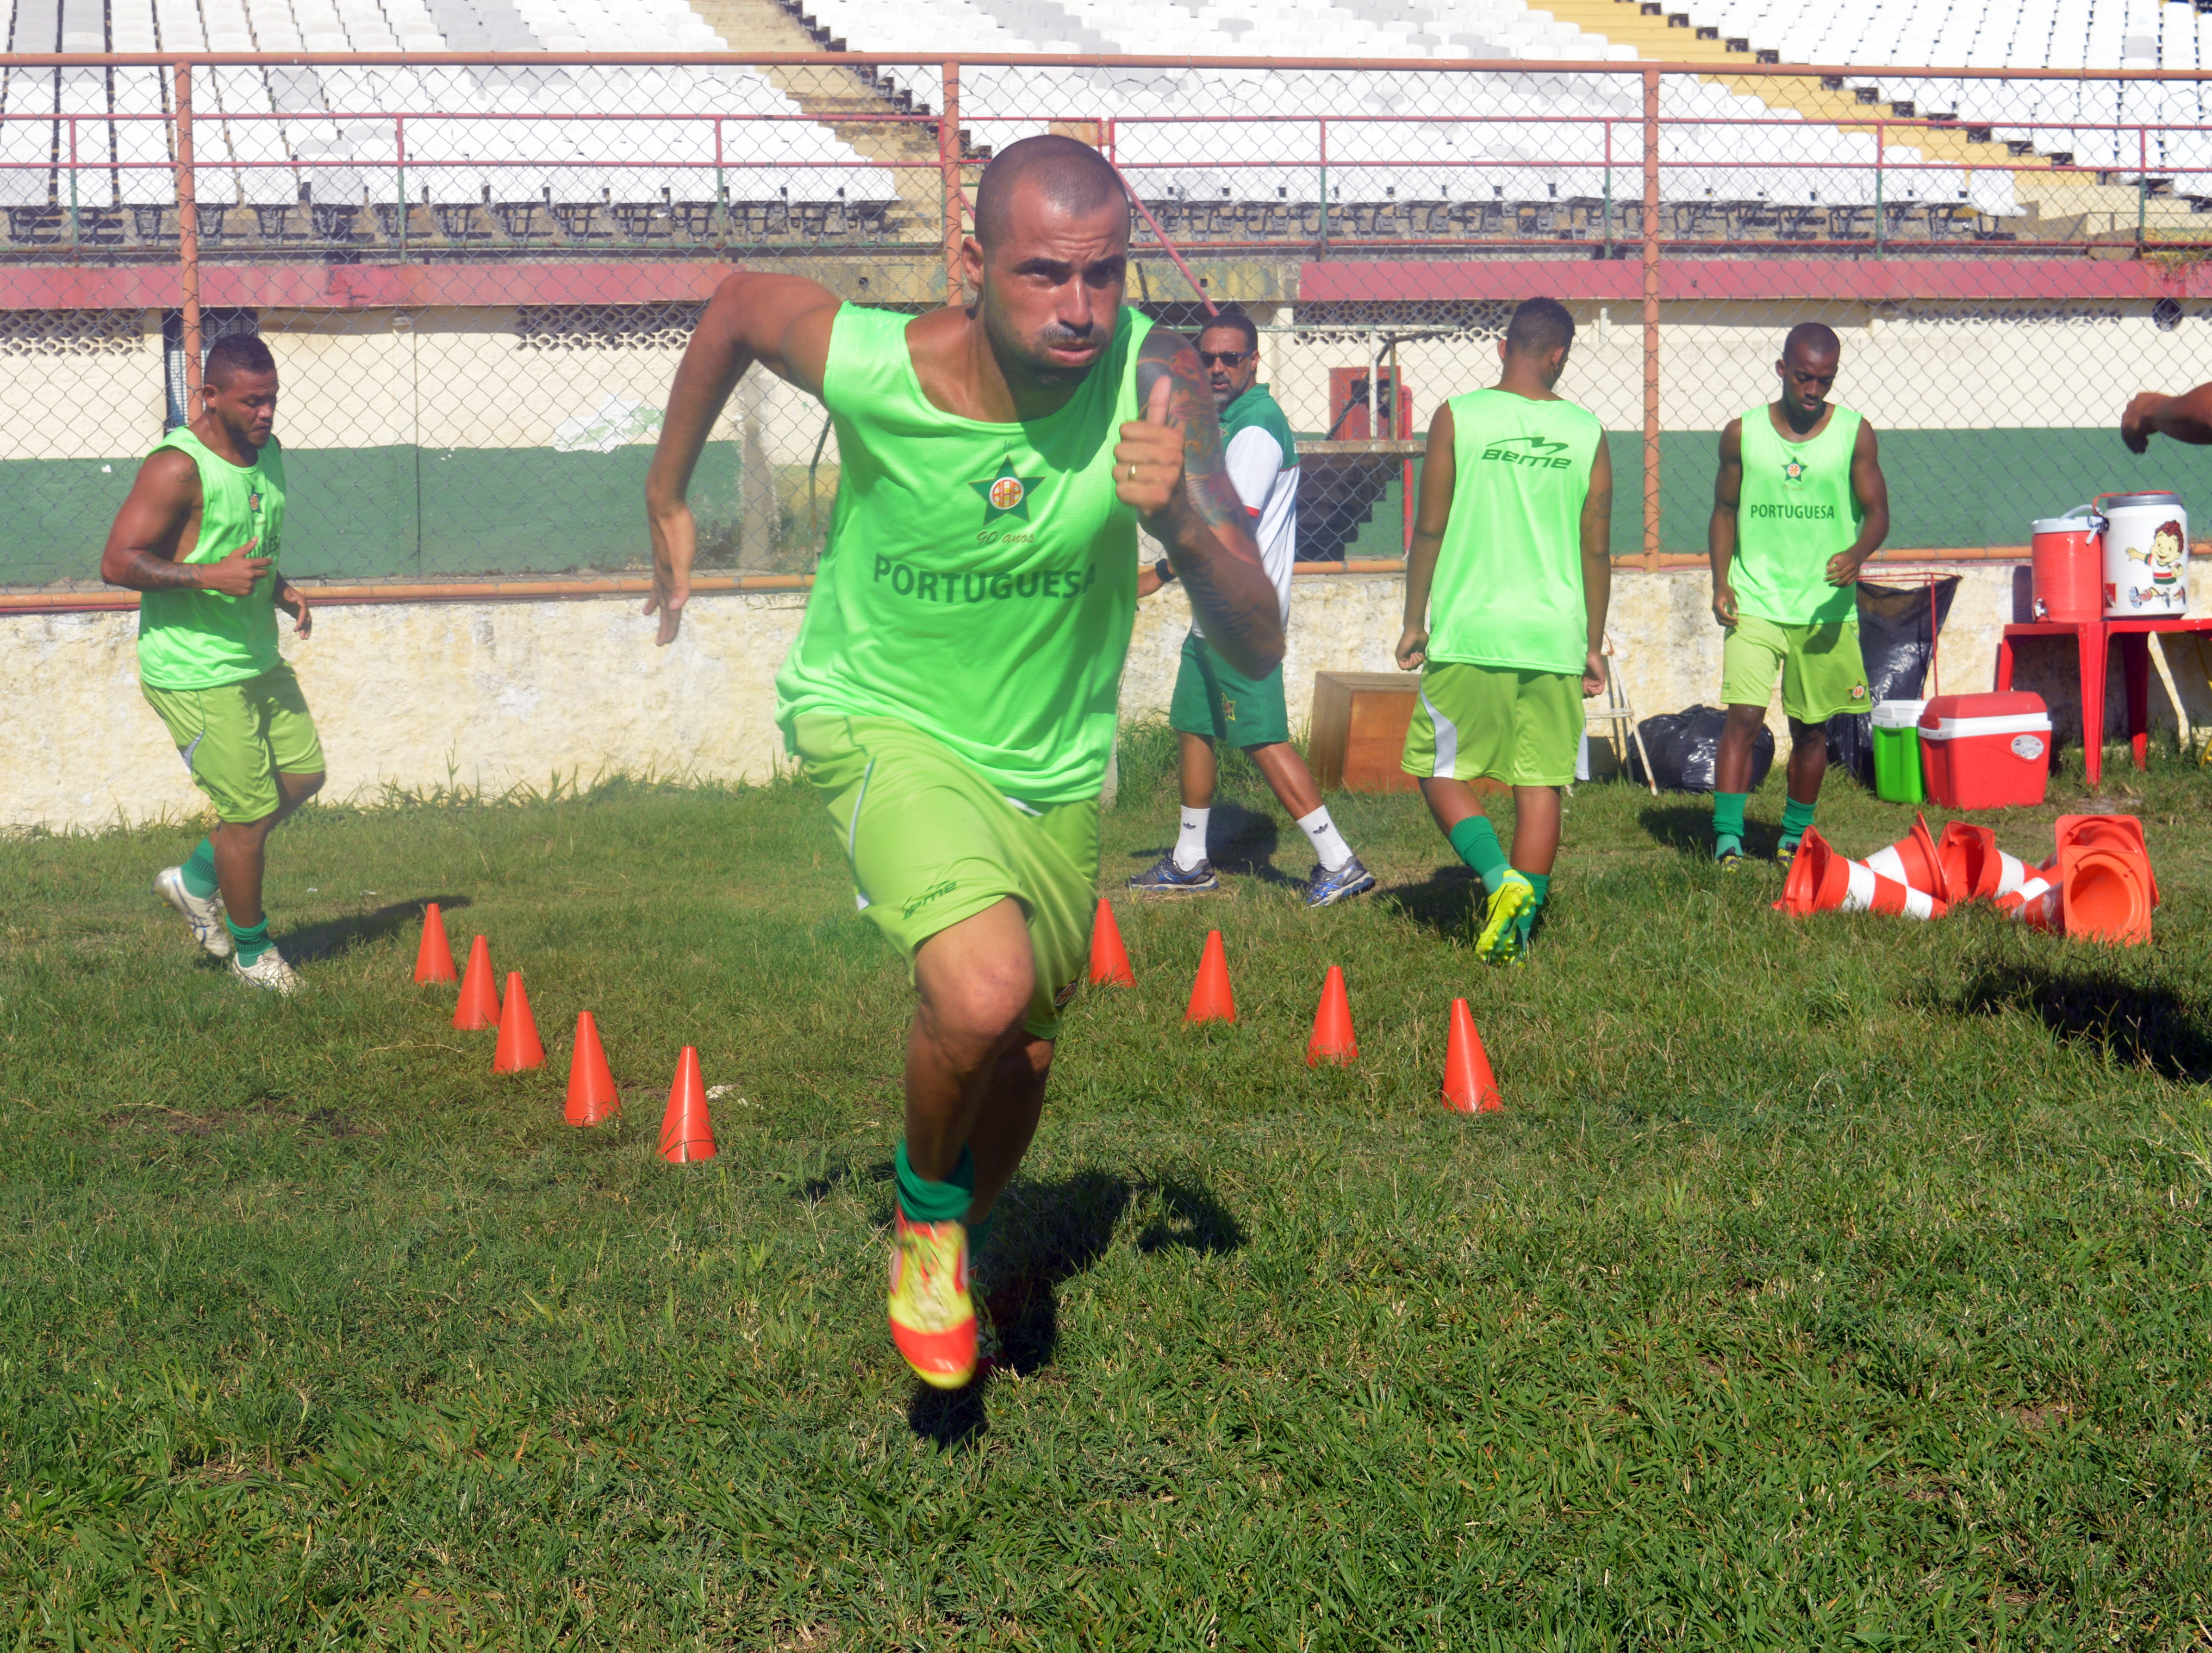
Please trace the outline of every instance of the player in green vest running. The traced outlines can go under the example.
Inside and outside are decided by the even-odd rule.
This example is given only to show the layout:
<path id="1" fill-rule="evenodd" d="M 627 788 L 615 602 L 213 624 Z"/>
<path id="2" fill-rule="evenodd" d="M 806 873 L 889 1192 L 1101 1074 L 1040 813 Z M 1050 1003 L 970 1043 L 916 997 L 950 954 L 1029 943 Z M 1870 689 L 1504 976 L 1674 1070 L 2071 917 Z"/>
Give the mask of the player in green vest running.
<path id="1" fill-rule="evenodd" d="M 162 869 L 154 889 L 184 916 L 198 944 L 245 983 L 286 995 L 303 984 L 270 939 L 262 896 L 266 842 L 272 830 L 322 787 L 325 760 L 294 670 L 279 657 L 275 610 L 284 609 L 304 639 L 313 625 L 307 600 L 278 569 L 285 507 L 283 448 L 271 432 L 279 386 L 276 362 L 260 337 L 236 333 L 220 339 L 204 358 L 198 415 L 162 439 L 143 465 L 111 529 L 100 566 L 106 582 L 142 592 L 137 653 L 142 693 L 162 720 L 195 782 L 214 806 L 219 823 L 181 866 Z"/>
<path id="2" fill-rule="evenodd" d="M 1486 961 L 1522 963 L 1546 899 L 1561 832 L 1560 789 L 1572 780 L 1585 720 L 1581 701 L 1603 690 L 1602 641 L 1610 589 L 1611 465 L 1598 420 L 1555 393 L 1575 337 L 1571 315 L 1556 301 L 1540 297 L 1519 304 L 1498 348 L 1503 368 L 1498 386 L 1451 398 L 1436 414 L 1430 429 L 1407 576 L 1404 631 L 1395 653 L 1401 670 L 1421 670 L 1420 700 L 1408 730 L 1401 767 L 1417 778 L 1434 818 L 1456 853 L 1481 878 L 1487 896 L 1476 948 Z M 1510 861 L 1471 781 L 1510 784 L 1516 805 Z"/>
<path id="3" fill-rule="evenodd" d="M 1308 907 L 1323 907 L 1374 889 L 1375 882 L 1339 833 L 1304 760 L 1291 743 L 1281 665 L 1263 680 L 1248 680 L 1214 656 L 1195 620 L 1184 642 L 1170 705 L 1170 725 L 1179 735 L 1181 807 L 1179 840 L 1156 866 L 1128 879 L 1133 890 L 1149 894 L 1215 890 L 1220 884 L 1207 853 L 1206 835 L 1218 773 L 1215 743 L 1230 740 L 1244 750 L 1314 848 L 1317 862 L 1305 891 Z M 1258 380 L 1258 329 L 1242 308 L 1231 306 L 1209 318 L 1197 340 L 1222 425 L 1228 472 L 1245 507 L 1287 626 L 1296 554 L 1299 471 L 1295 440 L 1280 407 Z M 1174 575 L 1164 563 L 1140 574 L 1137 594 L 1148 597 Z"/>
<path id="4" fill-rule="evenodd" d="M 1874 428 L 1857 413 L 1826 400 L 1839 365 L 1840 341 L 1824 324 L 1805 322 L 1790 329 L 1776 367 L 1783 387 L 1780 398 L 1731 421 L 1723 434 L 1709 538 L 1715 617 L 1725 629 L 1722 694 L 1727 718 L 1716 759 L 1715 858 L 1729 871 L 1740 866 L 1756 741 L 1778 674 L 1792 741 L 1778 860 L 1786 868 L 1814 816 L 1827 762 L 1826 722 L 1832 715 L 1869 710 L 1853 588 L 1862 567 L 1887 533 L 1890 509 Z"/>
<path id="5" fill-rule="evenodd" d="M 925 1383 L 954 1389 L 973 1376 L 978 1338 L 968 1265 L 1037 1125 L 1060 1013 L 1085 965 L 1099 860 L 1098 809 L 1133 615 L 1138 521 L 1164 544 L 1216 649 L 1243 674 L 1264 678 L 1283 652 L 1278 602 L 1227 472 L 1211 393 L 1191 345 L 1123 307 L 1129 210 L 1117 173 L 1095 150 L 1064 136 L 1012 143 L 984 169 L 957 267 L 969 301 L 917 317 L 845 304 L 816 283 L 790 275 L 737 274 L 717 289 L 679 367 L 647 489 L 662 644 L 674 640 L 688 593 L 696 532 L 684 498 L 694 465 L 731 391 L 755 362 L 821 398 L 836 424 L 842 470 L 832 526 L 799 635 L 778 678 L 778 720 L 848 858 L 861 909 L 908 958 L 918 1002 L 908 1037 L 888 1314 L 896 1346 Z"/>

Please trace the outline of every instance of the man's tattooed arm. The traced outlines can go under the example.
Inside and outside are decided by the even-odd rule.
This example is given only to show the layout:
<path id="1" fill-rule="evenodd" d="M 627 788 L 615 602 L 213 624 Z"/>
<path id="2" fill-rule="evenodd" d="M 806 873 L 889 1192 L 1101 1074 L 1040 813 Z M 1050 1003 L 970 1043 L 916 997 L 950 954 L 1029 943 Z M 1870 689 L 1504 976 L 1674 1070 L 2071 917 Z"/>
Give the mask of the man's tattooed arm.
<path id="1" fill-rule="evenodd" d="M 1139 347 L 1135 389 L 1139 407 L 1148 404 L 1155 386 L 1164 378 L 1170 385 L 1168 418 L 1183 435 L 1183 480 L 1166 508 L 1146 520 L 1147 529 L 1166 546 L 1176 573 L 1184 584 L 1207 641 L 1243 674 L 1263 678 L 1280 663 L 1284 649 L 1279 601 L 1249 529 L 1249 514 L 1227 473 L 1224 447 L 1209 383 L 1192 344 L 1178 333 L 1156 326 Z"/>

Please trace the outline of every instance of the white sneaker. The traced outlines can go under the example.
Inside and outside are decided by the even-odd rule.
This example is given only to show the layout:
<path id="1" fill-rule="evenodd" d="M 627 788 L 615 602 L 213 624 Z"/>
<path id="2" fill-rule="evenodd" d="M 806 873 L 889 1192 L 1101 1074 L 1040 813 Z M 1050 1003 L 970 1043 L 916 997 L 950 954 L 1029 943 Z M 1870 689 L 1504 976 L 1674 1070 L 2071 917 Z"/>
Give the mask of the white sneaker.
<path id="1" fill-rule="evenodd" d="M 241 965 L 234 956 L 231 958 L 230 971 L 233 976 L 256 988 L 273 992 L 282 996 L 290 996 L 304 990 L 306 984 L 303 979 L 283 958 L 272 944 L 251 967 Z"/>
<path id="2" fill-rule="evenodd" d="M 180 866 L 168 866 L 158 873 L 152 888 L 185 919 L 196 940 L 210 956 L 222 960 L 232 957 L 234 947 L 225 921 L 226 914 L 220 892 L 206 899 L 191 894 L 182 881 Z"/>

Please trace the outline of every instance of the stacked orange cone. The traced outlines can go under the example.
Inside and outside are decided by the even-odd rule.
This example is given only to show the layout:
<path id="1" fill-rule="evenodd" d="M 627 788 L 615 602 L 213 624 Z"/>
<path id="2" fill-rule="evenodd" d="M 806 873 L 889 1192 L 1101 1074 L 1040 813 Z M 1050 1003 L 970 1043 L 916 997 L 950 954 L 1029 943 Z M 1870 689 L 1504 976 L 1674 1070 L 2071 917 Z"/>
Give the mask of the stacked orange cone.
<path id="1" fill-rule="evenodd" d="M 1942 917 L 1948 909 L 1944 902 L 1928 892 L 1880 873 L 1866 862 L 1854 861 L 1836 854 L 1815 828 L 1808 827 L 1791 864 L 1783 898 L 1773 905 L 1797 918 L 1824 911 L 1869 911 L 1928 920 Z M 1932 866 L 1934 847 L 1931 840 L 1926 848 Z M 1918 836 L 1926 838 L 1924 826 Z"/>

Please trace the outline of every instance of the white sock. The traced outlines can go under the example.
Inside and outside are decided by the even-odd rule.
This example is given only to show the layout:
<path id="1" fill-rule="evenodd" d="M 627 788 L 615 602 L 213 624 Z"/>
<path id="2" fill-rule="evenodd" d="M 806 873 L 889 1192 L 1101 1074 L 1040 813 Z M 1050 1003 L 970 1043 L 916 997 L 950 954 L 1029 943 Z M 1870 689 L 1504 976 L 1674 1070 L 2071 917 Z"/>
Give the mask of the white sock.
<path id="1" fill-rule="evenodd" d="M 1194 809 L 1186 806 L 1181 810 L 1180 834 L 1174 851 L 1175 865 L 1183 872 L 1192 871 L 1206 860 L 1206 836 L 1211 807 Z"/>
<path id="2" fill-rule="evenodd" d="M 1330 873 L 1339 871 L 1353 858 L 1352 853 L 1335 828 L 1325 805 L 1297 821 L 1296 824 L 1306 834 L 1323 869 Z"/>

